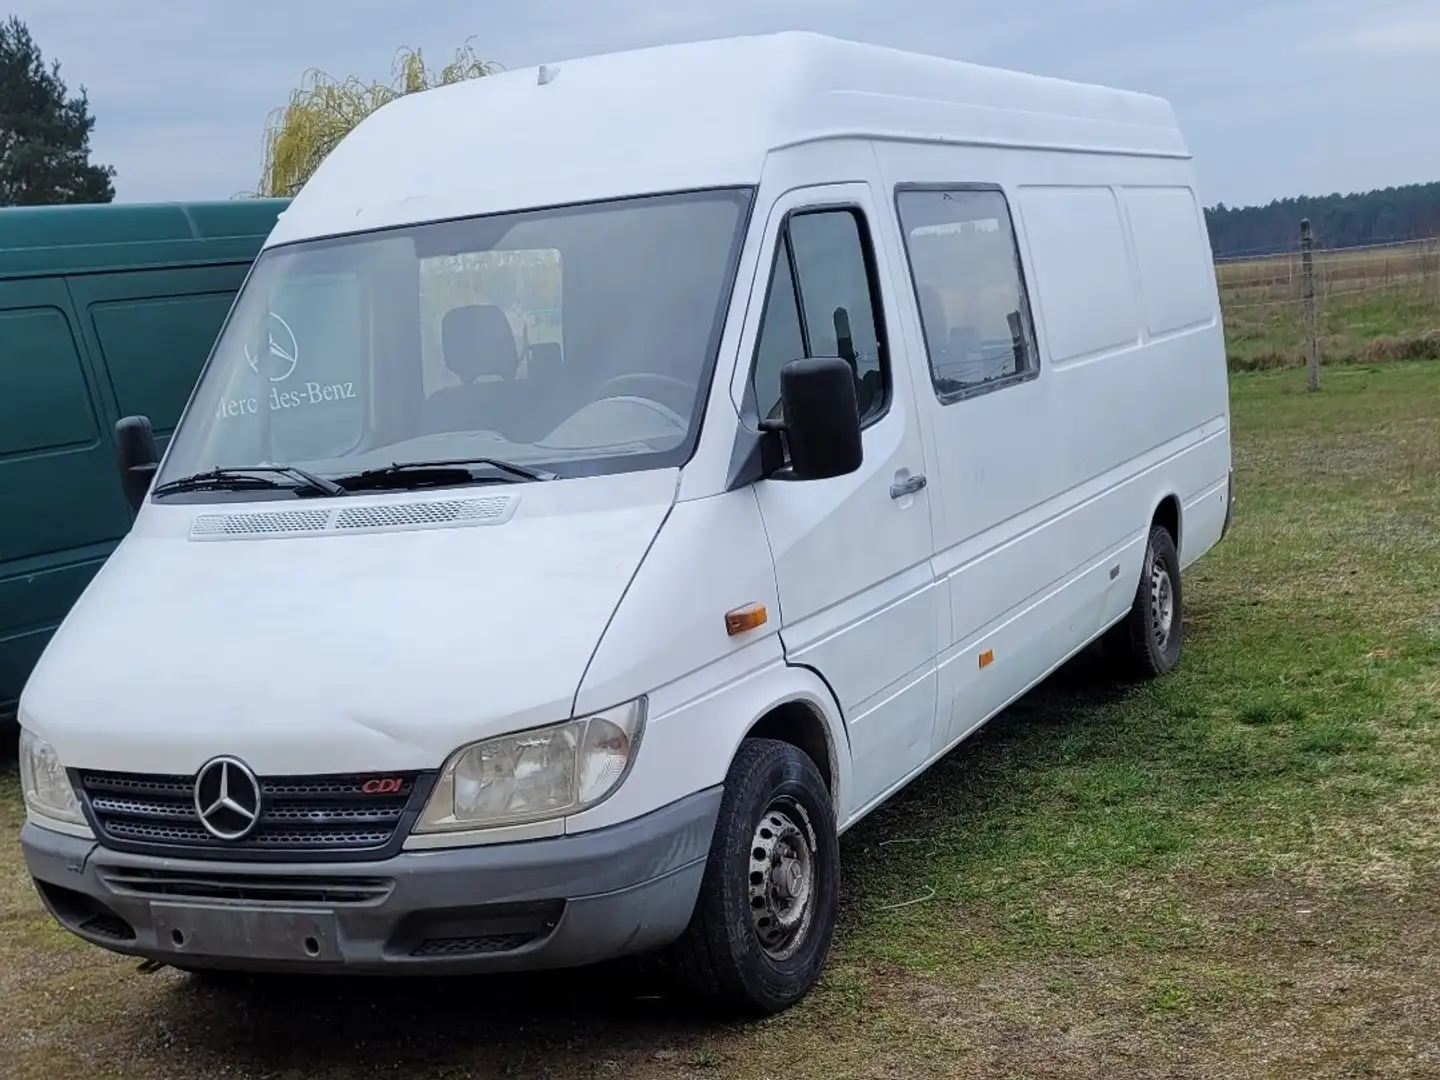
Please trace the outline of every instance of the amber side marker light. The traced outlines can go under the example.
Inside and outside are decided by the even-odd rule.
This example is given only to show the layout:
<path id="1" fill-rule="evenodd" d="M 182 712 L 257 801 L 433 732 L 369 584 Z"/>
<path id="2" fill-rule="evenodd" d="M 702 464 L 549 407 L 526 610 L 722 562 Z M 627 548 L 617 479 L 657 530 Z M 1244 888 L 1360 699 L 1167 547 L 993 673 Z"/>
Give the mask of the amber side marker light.
<path id="1" fill-rule="evenodd" d="M 993 662 L 994 658 L 993 650 L 985 650 L 979 654 L 978 661 L 978 666 L 982 669 L 988 666 Z"/>
<path id="2" fill-rule="evenodd" d="M 767 610 L 764 604 L 752 603 L 726 613 L 725 620 L 727 634 L 734 636 L 757 628 L 765 624 L 768 618 Z"/>

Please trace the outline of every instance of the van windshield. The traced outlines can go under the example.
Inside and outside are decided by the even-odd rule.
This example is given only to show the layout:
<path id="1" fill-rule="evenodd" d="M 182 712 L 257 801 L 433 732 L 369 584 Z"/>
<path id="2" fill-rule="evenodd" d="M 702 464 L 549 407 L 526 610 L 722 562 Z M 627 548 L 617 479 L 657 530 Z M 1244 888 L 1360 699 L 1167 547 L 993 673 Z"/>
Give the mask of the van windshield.
<path id="1" fill-rule="evenodd" d="M 629 199 L 420 225 L 276 247 L 260 255 L 235 305 L 174 438 L 156 486 L 213 471 L 287 465 L 326 479 L 416 462 L 492 460 L 566 477 L 681 465 L 693 448 L 749 209 L 749 190 L 724 190 Z M 206 492 L 205 498 L 255 497 L 256 482 Z M 314 492 L 317 488 L 269 482 L 278 494 Z"/>

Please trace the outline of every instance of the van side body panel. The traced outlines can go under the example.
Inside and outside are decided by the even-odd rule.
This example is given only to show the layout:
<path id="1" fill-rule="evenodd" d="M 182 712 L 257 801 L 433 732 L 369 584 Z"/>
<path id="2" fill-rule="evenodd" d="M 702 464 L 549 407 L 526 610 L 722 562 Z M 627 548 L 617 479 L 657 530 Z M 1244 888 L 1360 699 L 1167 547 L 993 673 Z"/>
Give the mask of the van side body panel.
<path id="1" fill-rule="evenodd" d="M 1229 461 L 1228 395 L 1216 288 L 1189 162 L 1144 157 L 879 143 L 877 151 L 888 192 L 902 185 L 990 185 L 1003 193 L 1019 253 L 1039 354 L 1038 376 L 944 404 L 935 391 L 920 395 L 928 456 L 934 463 L 935 574 L 946 585 L 952 623 L 940 655 L 941 702 L 933 749 L 948 749 L 1124 615 L 1133 599 L 1152 516 L 1167 496 L 1180 500 L 1183 559 L 1188 565 L 1217 540 L 1223 519 Z M 1147 277 L 1138 273 L 1126 198 L 1137 191 L 1142 202 Z M 920 333 L 915 287 L 909 280 L 895 283 L 904 294 L 912 333 Z M 899 249 L 907 243 L 897 230 L 887 241 Z M 929 384 L 929 371 L 921 370 L 916 384 Z M 1154 192 L 1166 201 L 1155 214 Z"/>

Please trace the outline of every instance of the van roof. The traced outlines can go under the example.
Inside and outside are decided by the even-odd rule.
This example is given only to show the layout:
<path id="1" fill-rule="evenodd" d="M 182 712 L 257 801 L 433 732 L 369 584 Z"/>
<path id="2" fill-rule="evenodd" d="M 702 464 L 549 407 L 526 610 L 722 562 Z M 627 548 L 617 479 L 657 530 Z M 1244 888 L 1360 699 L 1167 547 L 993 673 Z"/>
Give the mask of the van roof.
<path id="1" fill-rule="evenodd" d="M 0 278 L 8 278 L 253 259 L 289 199 L 239 199 L 188 203 L 87 204 L 0 208 Z"/>
<path id="2" fill-rule="evenodd" d="M 566 61 L 540 67 L 520 69 L 401 97 L 368 117 L 338 145 L 283 215 L 271 243 L 520 208 L 587 201 L 642 193 L 759 182 L 765 156 L 772 150 L 816 140 L 853 137 L 1074 149 L 1168 157 L 1189 157 L 1169 103 L 1154 96 L 1024 74 L 798 31 L 654 47 Z"/>

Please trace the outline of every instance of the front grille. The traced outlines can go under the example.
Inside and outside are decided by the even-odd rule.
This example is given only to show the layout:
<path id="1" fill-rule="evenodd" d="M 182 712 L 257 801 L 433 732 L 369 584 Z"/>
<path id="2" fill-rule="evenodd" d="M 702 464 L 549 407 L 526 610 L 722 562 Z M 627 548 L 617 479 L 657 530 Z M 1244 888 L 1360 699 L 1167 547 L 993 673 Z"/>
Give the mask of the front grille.
<path id="1" fill-rule="evenodd" d="M 170 855 L 272 859 L 374 857 L 401 843 L 429 790 L 427 774 L 345 775 L 259 778 L 262 794 L 260 817 L 253 830 L 240 841 L 222 841 L 205 830 L 195 809 L 194 777 L 81 771 L 74 776 L 101 842 L 115 849 Z M 374 779 L 401 779 L 400 789 L 392 794 L 365 794 L 363 784 Z"/>
<path id="2" fill-rule="evenodd" d="M 296 876 L 226 873 L 197 873 L 167 870 L 148 870 L 124 868 L 102 871 L 102 879 L 113 891 L 154 898 L 176 897 L 267 905 L 319 905 L 328 906 L 374 904 L 388 898 L 394 883 L 385 878 Z"/>

